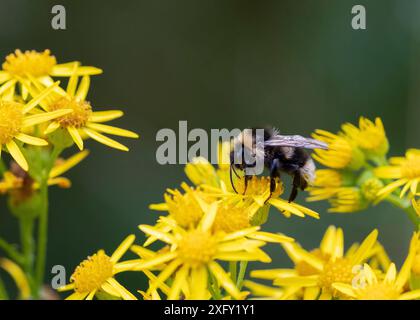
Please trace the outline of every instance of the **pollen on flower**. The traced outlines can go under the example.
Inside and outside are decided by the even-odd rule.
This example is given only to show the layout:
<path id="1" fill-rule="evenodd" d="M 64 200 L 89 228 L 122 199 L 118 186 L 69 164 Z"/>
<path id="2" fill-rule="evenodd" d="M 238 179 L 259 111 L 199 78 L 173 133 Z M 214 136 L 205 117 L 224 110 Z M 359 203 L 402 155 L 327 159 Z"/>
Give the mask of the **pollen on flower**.
<path id="1" fill-rule="evenodd" d="M 19 50 L 14 51 L 16 52 L 10 54 L 6 57 L 6 61 L 2 65 L 4 71 L 8 72 L 13 75 L 20 76 L 24 76 L 28 74 L 35 77 L 39 77 L 48 75 L 56 64 L 56 58 L 50 54 L 50 50 L 45 50 L 42 52 L 31 51 L 27 51 L 23 52 Z"/>
<path id="2" fill-rule="evenodd" d="M 85 126 L 90 117 L 92 113 L 92 108 L 90 104 L 86 101 L 68 97 L 62 97 L 50 106 L 50 111 L 53 111 L 65 109 L 71 109 L 72 112 L 56 119 L 56 120 L 63 128 L 72 127 L 80 128 Z"/>
<path id="3" fill-rule="evenodd" d="M 6 144 L 12 140 L 16 135 L 20 133 L 21 128 L 24 116 L 22 110 L 22 105 L 18 103 L 9 101 L 4 101 L 0 100 L 0 145 Z"/>
<path id="4" fill-rule="evenodd" d="M 187 192 L 183 194 L 178 190 L 174 190 L 171 195 L 165 194 L 165 200 L 168 206 L 170 216 L 182 227 L 189 227 L 192 225 L 194 225 L 202 218 L 203 212 L 197 201 L 191 192 Z"/>
<path id="5" fill-rule="evenodd" d="M 348 259 L 344 258 L 336 258 L 335 260 L 331 259 L 326 264 L 325 262 L 323 270 L 319 277 L 319 286 L 323 288 L 325 291 L 334 293 L 337 291 L 332 288 L 332 284 L 337 282 L 341 283 L 350 284 L 355 275 L 352 272 L 352 268 L 353 266 Z"/>
<path id="6" fill-rule="evenodd" d="M 382 181 L 380 179 L 374 178 L 370 178 L 365 181 L 361 186 L 361 191 L 363 195 L 367 200 L 372 201 L 376 200 L 378 192 L 382 189 L 384 185 Z"/>
<path id="7" fill-rule="evenodd" d="M 248 180 L 245 195 L 252 196 L 261 196 L 270 191 L 270 177 L 261 176 L 263 177 L 252 176 L 252 178 Z M 275 198 L 279 196 L 284 192 L 284 188 L 282 182 L 277 177 L 276 182 L 276 187 L 272 194 L 272 198 Z M 234 184 L 240 194 L 245 187 L 245 179 L 240 179 Z"/>
<path id="8" fill-rule="evenodd" d="M 218 209 L 213 225 L 213 229 L 215 232 L 220 231 L 224 232 L 229 233 L 250 227 L 251 226 L 249 217 L 246 211 L 241 208 L 236 208 L 231 206 L 225 205 L 221 205 Z"/>
<path id="9" fill-rule="evenodd" d="M 192 230 L 187 233 L 182 237 L 178 243 L 178 250 L 179 254 L 178 257 L 184 261 L 194 267 L 204 264 L 208 263 L 212 259 L 216 252 L 216 248 L 217 242 L 215 238 L 208 232 L 197 230 Z"/>
<path id="10" fill-rule="evenodd" d="M 73 281 L 75 285 L 75 291 L 81 293 L 90 292 L 101 288 L 105 281 L 113 276 L 113 269 L 114 265 L 111 261 L 109 255 L 108 257 L 102 249 L 95 254 L 89 257 L 80 264 L 76 269 L 71 277 L 71 281 Z"/>
<path id="11" fill-rule="evenodd" d="M 400 295 L 400 293 L 394 285 L 390 283 L 380 282 L 368 285 L 364 288 L 358 290 L 358 299 L 363 300 L 397 300 Z"/>

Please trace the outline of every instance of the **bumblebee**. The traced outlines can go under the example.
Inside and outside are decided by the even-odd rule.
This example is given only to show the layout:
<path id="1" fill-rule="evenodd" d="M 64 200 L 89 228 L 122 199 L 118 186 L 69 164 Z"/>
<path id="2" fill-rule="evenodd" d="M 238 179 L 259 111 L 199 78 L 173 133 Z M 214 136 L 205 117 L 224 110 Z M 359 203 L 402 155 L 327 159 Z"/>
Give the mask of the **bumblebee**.
<path id="1" fill-rule="evenodd" d="M 276 186 L 276 178 L 280 178 L 281 173 L 285 173 L 293 177 L 292 190 L 289 197 L 289 202 L 294 201 L 298 193 L 298 189 L 304 190 L 314 182 L 316 167 L 310 155 L 305 149 L 328 149 L 328 145 L 321 141 L 296 135 L 281 135 L 278 130 L 272 127 L 267 127 L 262 129 L 254 128 L 244 130 L 231 141 L 230 162 L 230 181 L 235 192 L 238 193 L 234 185 L 232 172 L 239 178 L 238 170 L 246 171 L 244 176 L 245 182 L 244 194 L 246 191 L 248 180 L 255 174 L 251 171 L 259 160 L 269 172 L 270 178 L 270 197 Z M 244 161 L 246 154 L 251 155 L 255 161 L 249 163 Z M 257 132 L 263 132 L 263 135 L 257 139 Z"/>

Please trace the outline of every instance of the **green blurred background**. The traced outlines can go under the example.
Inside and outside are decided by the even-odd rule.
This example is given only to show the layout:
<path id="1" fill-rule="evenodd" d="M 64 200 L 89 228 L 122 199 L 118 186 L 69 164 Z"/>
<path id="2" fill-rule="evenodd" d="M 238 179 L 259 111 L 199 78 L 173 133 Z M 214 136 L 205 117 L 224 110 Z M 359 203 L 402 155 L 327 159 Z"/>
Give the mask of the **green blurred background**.
<path id="1" fill-rule="evenodd" d="M 42 50 L 48 47 L 61 63 L 75 60 L 102 68 L 105 74 L 94 77 L 88 98 L 93 105 L 124 110 L 126 116 L 112 123 L 142 134 L 140 140 L 119 139 L 130 147 L 130 153 L 120 152 L 91 141 L 86 144 L 92 154 L 67 175 L 74 182 L 71 190 L 51 189 L 51 207 L 49 237 L 48 266 L 60 264 L 67 268 L 69 277 L 75 266 L 88 255 L 101 247 L 111 253 L 127 234 L 134 233 L 143 240 L 136 226 L 141 223 L 153 223 L 158 215 L 147 208 L 150 203 L 160 202 L 165 188 L 178 186 L 185 178 L 182 165 L 159 166 L 155 160 L 156 132 L 162 128 L 178 129 L 178 120 L 188 120 L 189 128 L 242 128 L 258 124 L 271 124 L 280 128 L 282 132 L 309 135 L 316 127 L 336 131 L 344 121 L 357 122 L 359 115 L 383 118 L 391 144 L 391 155 L 399 155 L 408 147 L 419 147 L 420 83 L 420 1 L 244 1 L 82 1 L 0 0 L 0 56 L 4 57 L 16 48 Z M 270 231 L 280 231 L 296 238 L 308 249 L 317 246 L 327 225 L 334 224 L 344 228 L 346 244 L 362 240 L 374 227 L 380 230 L 380 239 L 396 262 L 400 264 L 405 255 L 412 228 L 405 215 L 386 204 L 355 214 L 328 214 L 325 202 L 308 205 L 322 214 L 320 220 L 295 218 L 287 219 L 274 210 L 266 226 Z M 11 241 L 18 241 L 16 221 L 9 216 L 2 197 L 0 217 L 0 234 Z M 367 12 L 367 30 L 357 32 L 351 28 L 351 7 L 356 4 L 365 5 Z M 67 30 L 56 31 L 51 28 L 51 7 L 56 4 L 63 4 L 67 11 Z M 269 250 L 276 265 L 289 266 L 290 262 L 278 246 L 270 246 Z M 144 287 L 142 274 L 123 275 L 132 289 Z M 297 201 L 304 204 L 304 194 Z"/>

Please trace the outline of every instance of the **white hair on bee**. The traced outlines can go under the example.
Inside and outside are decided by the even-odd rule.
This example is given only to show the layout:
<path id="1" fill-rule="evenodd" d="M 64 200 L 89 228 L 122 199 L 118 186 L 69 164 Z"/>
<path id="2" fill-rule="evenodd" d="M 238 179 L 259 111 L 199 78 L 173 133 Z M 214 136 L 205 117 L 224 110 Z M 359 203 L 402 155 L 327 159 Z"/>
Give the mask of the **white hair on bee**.
<path id="1" fill-rule="evenodd" d="M 315 180 L 316 175 L 315 170 L 316 172 L 316 167 L 314 162 L 310 157 L 300 169 L 302 175 L 308 183 L 308 184 L 312 185 Z"/>

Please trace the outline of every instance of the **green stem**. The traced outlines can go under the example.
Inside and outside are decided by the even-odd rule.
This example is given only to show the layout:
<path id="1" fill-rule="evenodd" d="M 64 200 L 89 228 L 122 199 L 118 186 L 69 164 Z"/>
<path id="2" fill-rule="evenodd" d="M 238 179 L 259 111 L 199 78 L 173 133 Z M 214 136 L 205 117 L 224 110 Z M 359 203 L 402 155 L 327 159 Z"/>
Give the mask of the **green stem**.
<path id="1" fill-rule="evenodd" d="M 23 264 L 23 268 L 27 274 L 32 273 L 32 268 L 34 256 L 34 244 L 32 235 L 33 233 L 33 219 L 24 217 L 20 218 L 20 230 L 21 236 L 22 252 L 24 259 Z"/>
<path id="2" fill-rule="evenodd" d="M 48 211 L 49 207 L 48 196 L 48 180 L 50 172 L 56 160 L 60 154 L 63 150 L 63 147 L 55 146 L 54 147 L 50 155 L 49 161 L 45 168 L 44 172 L 41 179 L 40 184 L 40 188 L 41 202 L 38 225 L 37 253 L 37 259 L 35 265 L 35 282 L 37 290 L 35 298 L 38 298 L 44 282 L 47 249 L 48 229 Z"/>
<path id="3" fill-rule="evenodd" d="M 237 279 L 237 263 L 236 261 L 232 261 L 230 262 L 229 263 L 229 267 L 231 279 L 232 279 L 235 283 Z"/>
<path id="4" fill-rule="evenodd" d="M 4 239 L 0 238 L 0 249 L 1 249 L 12 259 L 16 262 L 21 265 L 23 265 L 23 256 L 19 253 L 17 249 L 6 241 Z"/>
<path id="5" fill-rule="evenodd" d="M 209 283 L 209 290 L 214 300 L 221 300 L 222 298 L 219 286 L 216 279 L 215 278 L 211 272 L 208 272 L 210 280 Z"/>
<path id="6" fill-rule="evenodd" d="M 42 204 L 41 209 L 39 216 L 38 229 L 37 252 L 37 258 L 35 268 L 35 280 L 36 286 L 38 290 L 35 297 L 38 298 L 41 289 L 44 281 L 44 277 L 46 261 L 47 244 L 48 230 L 48 189 L 47 182 L 45 181 L 41 184 L 40 191 Z"/>
<path id="7" fill-rule="evenodd" d="M 393 194 L 391 194 L 385 199 L 389 202 L 395 206 L 405 211 L 405 212 L 412 223 L 413 223 L 415 230 L 420 230 L 420 218 L 416 213 L 409 200 L 405 198 L 401 198 Z"/>
<path id="8" fill-rule="evenodd" d="M 31 218 L 23 217 L 20 219 L 20 223 L 21 243 L 22 247 L 23 261 L 22 266 L 28 279 L 31 289 L 33 295 L 36 296 L 37 288 L 35 285 L 33 278 L 33 267 L 35 254 L 35 250 L 33 234 L 34 226 L 34 220 Z"/>
<path id="9" fill-rule="evenodd" d="M 240 264 L 239 272 L 237 280 L 237 287 L 240 291 L 242 289 L 243 281 L 245 276 L 248 263 L 248 261 L 241 261 Z"/>

